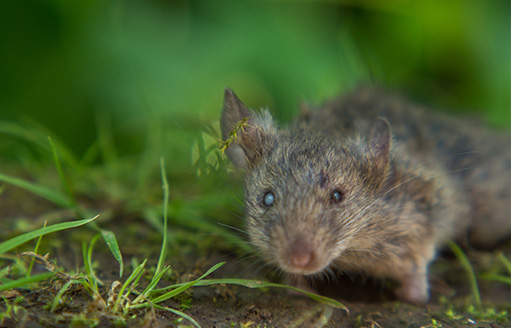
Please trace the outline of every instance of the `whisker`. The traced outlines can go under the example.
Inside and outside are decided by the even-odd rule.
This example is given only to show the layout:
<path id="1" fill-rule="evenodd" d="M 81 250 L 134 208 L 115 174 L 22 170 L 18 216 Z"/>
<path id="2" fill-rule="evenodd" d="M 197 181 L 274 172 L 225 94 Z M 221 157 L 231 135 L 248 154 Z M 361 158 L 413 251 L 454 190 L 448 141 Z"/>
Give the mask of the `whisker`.
<path id="1" fill-rule="evenodd" d="M 225 227 L 238 232 L 242 233 L 246 235 L 248 235 L 248 232 L 239 228 L 226 224 L 219 222 L 216 223 L 219 225 Z"/>

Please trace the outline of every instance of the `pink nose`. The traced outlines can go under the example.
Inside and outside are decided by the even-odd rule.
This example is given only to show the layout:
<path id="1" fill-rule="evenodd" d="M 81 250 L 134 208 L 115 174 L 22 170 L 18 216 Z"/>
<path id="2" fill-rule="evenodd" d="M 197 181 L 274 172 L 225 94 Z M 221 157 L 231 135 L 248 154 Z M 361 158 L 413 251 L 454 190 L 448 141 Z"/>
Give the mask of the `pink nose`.
<path id="1" fill-rule="evenodd" d="M 314 258 L 314 252 L 311 248 L 309 244 L 301 241 L 296 241 L 292 247 L 289 256 L 289 262 L 291 266 L 298 268 L 305 268 L 309 266 L 312 262 Z"/>

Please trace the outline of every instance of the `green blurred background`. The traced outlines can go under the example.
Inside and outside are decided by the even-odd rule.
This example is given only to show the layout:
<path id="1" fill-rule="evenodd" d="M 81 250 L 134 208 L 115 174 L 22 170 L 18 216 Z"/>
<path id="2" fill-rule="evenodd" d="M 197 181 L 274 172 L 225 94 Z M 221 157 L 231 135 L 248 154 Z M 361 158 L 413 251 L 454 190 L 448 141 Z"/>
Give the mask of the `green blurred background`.
<path id="1" fill-rule="evenodd" d="M 165 154 L 185 167 L 190 161 L 191 148 L 198 130 L 219 118 L 224 88 L 230 85 L 250 107 L 270 106 L 281 121 L 287 121 L 295 114 L 299 101 L 321 102 L 361 82 L 375 83 L 397 90 L 426 105 L 449 110 L 475 112 L 495 126 L 508 127 L 510 123 L 510 1 L 458 0 L 435 0 L 421 1 L 391 0 L 259 1 L 167 0 L 135 1 L 2 0 L 0 5 L 0 119 L 4 122 L 22 122 L 28 126 L 42 125 L 58 137 L 80 158 L 89 152 L 104 129 L 111 135 L 110 141 L 118 154 L 154 153 L 158 156 Z M 0 134 L 0 151 L 6 154 L 19 144 L 6 141 L 6 135 Z M 147 148 L 146 138 L 167 141 L 151 143 L 162 147 Z"/>

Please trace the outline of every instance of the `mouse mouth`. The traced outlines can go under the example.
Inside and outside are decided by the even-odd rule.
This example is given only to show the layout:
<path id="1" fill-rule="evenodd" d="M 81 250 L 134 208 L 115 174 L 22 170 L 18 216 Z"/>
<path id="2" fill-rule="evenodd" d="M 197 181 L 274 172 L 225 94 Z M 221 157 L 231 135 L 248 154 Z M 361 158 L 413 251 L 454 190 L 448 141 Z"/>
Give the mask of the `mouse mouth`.
<path id="1" fill-rule="evenodd" d="M 285 263 L 287 264 L 280 264 L 280 268 L 282 269 L 288 273 L 304 275 L 310 275 L 318 273 L 322 271 L 327 266 L 308 265 L 310 266 L 304 267 L 298 267 L 293 265 L 289 265 L 289 263 Z"/>

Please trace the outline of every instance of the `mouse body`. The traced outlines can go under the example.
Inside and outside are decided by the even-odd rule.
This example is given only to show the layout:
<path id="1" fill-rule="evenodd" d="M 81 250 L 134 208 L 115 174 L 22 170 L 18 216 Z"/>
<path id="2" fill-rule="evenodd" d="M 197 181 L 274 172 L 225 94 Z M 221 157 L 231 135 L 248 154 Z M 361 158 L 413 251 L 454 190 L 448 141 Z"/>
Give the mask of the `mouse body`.
<path id="1" fill-rule="evenodd" d="M 360 272 L 379 278 L 390 278 L 399 284 L 395 291 L 399 299 L 414 303 L 425 303 L 429 297 L 427 271 L 438 250 L 451 240 L 487 248 L 508 237 L 511 229 L 510 208 L 511 136 L 507 133 L 494 133 L 478 122 L 456 118 L 415 105 L 398 96 L 375 89 L 363 87 L 317 107 L 303 106 L 301 115 L 289 126 L 278 127 L 268 110 L 256 111 L 247 108 L 231 89 L 226 89 L 221 120 L 222 137 L 227 140 L 240 121 L 248 117 L 247 125 L 239 132 L 225 151 L 233 164 L 245 170 L 245 214 L 247 231 L 251 240 L 266 261 L 289 275 L 291 280 L 302 281 L 304 277 L 320 277 L 334 271 Z"/>

